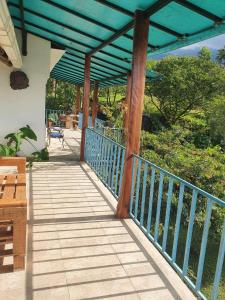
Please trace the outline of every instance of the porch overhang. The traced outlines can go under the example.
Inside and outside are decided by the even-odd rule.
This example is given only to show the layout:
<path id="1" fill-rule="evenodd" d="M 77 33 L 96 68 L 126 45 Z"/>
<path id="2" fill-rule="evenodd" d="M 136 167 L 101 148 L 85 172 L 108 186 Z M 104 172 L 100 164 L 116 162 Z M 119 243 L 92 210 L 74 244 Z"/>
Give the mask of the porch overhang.
<path id="1" fill-rule="evenodd" d="M 72 1 L 50 0 L 31 1 L 23 0 L 24 24 L 26 31 L 51 41 L 65 48 L 66 52 L 52 70 L 51 75 L 54 78 L 82 85 L 84 80 L 84 67 L 85 55 L 91 56 L 91 81 L 103 81 L 101 86 L 121 84 L 122 79 L 112 80 L 108 84 L 105 79 L 122 75 L 131 71 L 133 38 L 134 14 L 136 10 L 142 10 L 149 19 L 150 28 L 148 39 L 148 59 L 153 55 L 177 49 L 220 34 L 225 33 L 225 1 L 217 0 L 213 1 L 183 0 L 150 0 L 146 1 L 140 0 L 126 1 L 122 4 L 118 1 L 104 1 L 100 0 L 92 1 Z M 22 28 L 19 0 L 9 0 L 8 5 L 15 27 Z"/>
<path id="2" fill-rule="evenodd" d="M 22 59 L 17 42 L 13 24 L 11 20 L 11 18 L 8 11 L 8 8 L 5 1 L 1 1 L 0 4 L 0 46 L 5 52 L 7 56 L 8 61 L 12 63 L 12 65 L 16 68 L 21 68 L 22 64 Z"/>

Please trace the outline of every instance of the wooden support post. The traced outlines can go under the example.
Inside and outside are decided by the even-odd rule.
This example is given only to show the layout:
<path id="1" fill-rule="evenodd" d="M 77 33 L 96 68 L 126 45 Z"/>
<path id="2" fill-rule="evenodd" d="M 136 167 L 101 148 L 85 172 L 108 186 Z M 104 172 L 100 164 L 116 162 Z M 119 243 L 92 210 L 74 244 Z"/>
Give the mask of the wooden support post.
<path id="1" fill-rule="evenodd" d="M 94 84 L 93 102 L 92 109 L 92 127 L 95 127 L 95 121 L 97 116 L 98 104 L 98 81 L 95 81 Z"/>
<path id="2" fill-rule="evenodd" d="M 133 46 L 132 73 L 132 84 L 131 99 L 129 116 L 128 137 L 126 148 L 125 160 L 124 167 L 121 190 L 120 192 L 116 215 L 120 218 L 127 218 L 129 214 L 130 195 L 132 179 L 132 154 L 139 154 L 140 146 L 141 127 L 142 121 L 143 104 L 144 100 L 145 79 L 145 75 L 147 52 L 149 24 L 148 16 L 147 18 L 142 11 L 136 11 L 135 14 Z"/>
<path id="3" fill-rule="evenodd" d="M 126 97 L 124 103 L 124 116 L 123 122 L 124 134 L 125 142 L 127 142 L 128 132 L 129 119 L 130 107 L 131 94 L 132 82 L 132 78 L 130 72 L 127 76 L 127 82 L 126 93 Z"/>
<path id="4" fill-rule="evenodd" d="M 85 56 L 85 61 L 84 80 L 84 87 L 83 106 L 83 111 L 82 130 L 81 140 L 80 155 L 80 161 L 84 161 L 85 140 L 85 133 L 86 129 L 88 126 L 89 106 L 90 86 L 90 73 L 91 57 L 88 55 Z"/>
<path id="5" fill-rule="evenodd" d="M 81 105 L 80 100 L 81 102 L 80 95 L 80 87 L 78 84 L 76 87 L 76 94 L 75 109 L 75 115 L 79 114 Z"/>

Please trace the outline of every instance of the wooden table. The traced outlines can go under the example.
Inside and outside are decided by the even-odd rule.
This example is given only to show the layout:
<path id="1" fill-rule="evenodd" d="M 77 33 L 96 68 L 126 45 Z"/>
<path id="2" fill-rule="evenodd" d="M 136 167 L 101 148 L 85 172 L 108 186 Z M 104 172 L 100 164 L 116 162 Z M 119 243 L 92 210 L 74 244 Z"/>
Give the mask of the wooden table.
<path id="1" fill-rule="evenodd" d="M 26 188 L 26 174 L 24 173 L 22 174 L 0 174 L 0 246 L 0 257 L 2 260 L 7 256 L 13 256 L 13 269 L 23 269 L 25 265 L 26 241 L 26 231 L 27 211 Z M 8 243 L 13 243 L 13 250 L 6 250 L 4 246 Z"/>

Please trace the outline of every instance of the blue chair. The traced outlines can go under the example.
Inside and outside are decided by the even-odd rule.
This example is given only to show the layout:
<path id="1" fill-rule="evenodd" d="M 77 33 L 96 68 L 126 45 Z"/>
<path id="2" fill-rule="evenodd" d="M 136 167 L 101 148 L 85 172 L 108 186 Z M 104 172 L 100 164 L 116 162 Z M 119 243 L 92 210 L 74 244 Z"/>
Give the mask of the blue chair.
<path id="1" fill-rule="evenodd" d="M 64 145 L 65 141 L 63 132 L 62 128 L 58 127 L 51 127 L 47 129 L 48 137 L 48 144 L 50 147 L 51 138 L 58 138 L 62 145 L 62 148 L 64 148 Z"/>

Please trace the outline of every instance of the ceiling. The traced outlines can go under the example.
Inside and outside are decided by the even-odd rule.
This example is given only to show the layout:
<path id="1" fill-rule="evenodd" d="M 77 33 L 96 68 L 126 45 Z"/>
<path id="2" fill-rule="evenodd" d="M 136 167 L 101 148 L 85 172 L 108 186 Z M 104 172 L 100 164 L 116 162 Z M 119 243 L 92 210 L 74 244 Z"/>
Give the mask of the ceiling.
<path id="1" fill-rule="evenodd" d="M 164 53 L 220 34 L 225 33 L 225 0 L 179 0 L 175 1 L 163 0 L 112 0 L 108 1 L 98 0 L 37 0 L 33 1 L 27 0 L 8 0 L 8 5 L 14 26 L 52 42 L 53 47 L 64 48 L 66 52 L 52 70 L 51 77 L 82 85 L 84 78 L 84 62 L 85 54 L 91 54 L 91 81 L 98 80 L 102 86 L 126 84 L 126 75 L 131 69 L 134 19 L 134 12 L 138 9 L 144 11 L 149 18 L 150 27 L 148 41 L 148 59 L 154 54 Z M 156 74 L 149 72 L 146 79 L 155 78 Z"/>

